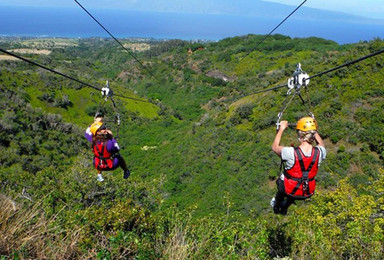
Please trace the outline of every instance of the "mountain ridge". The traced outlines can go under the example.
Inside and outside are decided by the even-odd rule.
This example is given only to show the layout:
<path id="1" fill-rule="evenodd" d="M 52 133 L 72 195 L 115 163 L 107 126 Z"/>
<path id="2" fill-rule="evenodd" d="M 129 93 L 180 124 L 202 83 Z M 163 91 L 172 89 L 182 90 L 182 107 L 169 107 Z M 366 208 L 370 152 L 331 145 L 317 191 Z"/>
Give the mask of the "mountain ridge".
<path id="1" fill-rule="evenodd" d="M 243 0 L 234 2 L 229 0 L 217 1 L 219 0 L 198 0 L 191 2 L 187 0 L 174 1 L 174 4 L 170 5 L 168 0 L 144 0 L 140 1 L 134 1 L 124 4 L 125 8 L 133 10 L 150 11 L 183 13 L 202 14 L 216 14 L 256 16 L 265 16 L 269 17 L 274 16 L 280 17 L 288 15 L 297 7 L 279 3 L 260 0 Z M 332 11 L 316 8 L 306 7 L 304 3 L 297 12 L 297 14 L 293 18 L 299 16 L 303 19 L 340 19 L 344 21 L 364 21 L 366 22 L 384 24 L 384 19 L 375 19 L 363 16 L 354 15 L 339 11 Z"/>

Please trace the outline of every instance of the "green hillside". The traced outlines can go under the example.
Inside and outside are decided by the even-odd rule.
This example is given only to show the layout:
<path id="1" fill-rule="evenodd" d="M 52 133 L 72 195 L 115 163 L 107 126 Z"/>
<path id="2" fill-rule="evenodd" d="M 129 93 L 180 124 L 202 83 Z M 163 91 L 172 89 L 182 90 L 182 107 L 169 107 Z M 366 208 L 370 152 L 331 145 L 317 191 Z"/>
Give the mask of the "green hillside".
<path id="1" fill-rule="evenodd" d="M 285 84 L 300 62 L 304 71 L 311 76 L 384 49 L 384 41 L 379 39 L 347 45 L 317 38 L 298 39 L 274 34 L 254 50 L 262 35 L 248 35 L 207 43 L 198 43 L 176 40 L 137 43 L 131 40 L 122 40 L 125 46 L 142 46 L 134 54 L 144 65 L 145 69 L 111 39 L 31 39 L 1 38 L 0 47 L 101 89 L 107 80 L 116 95 L 114 99 L 122 120 L 120 128 L 113 122 L 108 123 L 119 136 L 118 140 L 132 173 L 128 180 L 123 180 L 121 169 L 106 174 L 104 183 L 96 183 L 96 172 L 91 164 L 92 154 L 82 132 L 101 108 L 112 122 L 115 115 L 111 100 L 105 102 L 99 91 L 22 61 L 0 54 L 0 132 L 1 161 L 0 176 L 0 238 L 0 259 L 116 259 L 272 259 L 278 257 L 293 259 L 379 259 L 384 257 L 384 202 L 383 198 L 384 124 L 384 53 L 311 79 L 307 89 L 302 90 L 305 106 L 297 96 L 284 112 L 283 119 L 292 122 L 307 114 L 308 104 L 319 124 L 319 132 L 325 141 L 328 156 L 319 169 L 316 195 L 309 201 L 299 201 L 290 208 L 287 216 L 274 215 L 269 203 L 276 191 L 275 180 L 279 174 L 280 160 L 271 150 L 277 116 L 286 97 L 287 87 L 254 95 L 257 91 Z M 296 141 L 295 130 L 288 128 L 281 143 L 287 147 Z"/>

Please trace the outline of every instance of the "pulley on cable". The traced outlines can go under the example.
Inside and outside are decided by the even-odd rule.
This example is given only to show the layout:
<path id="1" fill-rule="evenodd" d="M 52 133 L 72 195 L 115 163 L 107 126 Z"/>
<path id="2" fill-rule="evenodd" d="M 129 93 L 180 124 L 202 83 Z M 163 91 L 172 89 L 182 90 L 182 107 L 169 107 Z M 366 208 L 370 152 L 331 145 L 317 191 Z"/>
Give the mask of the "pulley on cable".
<path id="1" fill-rule="evenodd" d="M 99 104 L 99 106 L 95 115 L 95 119 L 97 117 L 104 117 L 103 122 L 112 122 L 116 124 L 117 125 L 116 138 L 118 137 L 118 134 L 121 121 L 120 119 L 120 115 L 115 102 L 113 98 L 113 92 L 109 85 L 109 81 L 107 80 L 105 85 L 101 90 L 102 97 L 103 99 Z M 108 102 L 108 98 L 112 103 L 112 107 L 114 111 L 114 120 L 108 118 L 111 118 L 107 115 L 112 114 L 104 107 L 107 102 Z"/>
<path id="2" fill-rule="evenodd" d="M 298 63 L 296 69 L 293 74 L 291 78 L 288 79 L 287 85 L 288 87 L 287 96 L 283 102 L 283 105 L 279 112 L 277 116 L 276 129 L 277 130 L 279 130 L 281 118 L 282 118 L 283 114 L 293 99 L 296 95 L 300 98 L 303 104 L 304 105 L 305 105 L 307 109 L 308 115 L 314 118 L 314 114 L 311 112 L 309 95 L 307 91 L 307 102 L 305 102 L 301 94 L 301 90 L 303 87 L 307 90 L 307 88 L 310 80 L 308 74 L 303 71 L 300 63 Z"/>

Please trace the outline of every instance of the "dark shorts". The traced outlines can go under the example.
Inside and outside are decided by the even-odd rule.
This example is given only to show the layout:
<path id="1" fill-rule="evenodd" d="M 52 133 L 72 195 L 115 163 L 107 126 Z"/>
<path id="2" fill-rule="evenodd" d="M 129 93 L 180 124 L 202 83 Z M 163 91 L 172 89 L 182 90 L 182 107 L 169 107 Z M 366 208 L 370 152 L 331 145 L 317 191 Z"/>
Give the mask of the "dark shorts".
<path id="1" fill-rule="evenodd" d="M 284 193 L 285 195 L 285 190 L 284 181 L 280 179 L 280 176 L 276 181 L 278 191 L 281 193 Z"/>

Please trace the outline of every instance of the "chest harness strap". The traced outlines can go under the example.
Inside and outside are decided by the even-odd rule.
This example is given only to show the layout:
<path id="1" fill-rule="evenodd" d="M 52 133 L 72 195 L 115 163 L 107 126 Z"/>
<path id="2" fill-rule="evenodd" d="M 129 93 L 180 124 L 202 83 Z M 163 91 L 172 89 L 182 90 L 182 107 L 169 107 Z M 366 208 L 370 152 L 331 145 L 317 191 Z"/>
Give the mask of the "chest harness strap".
<path id="1" fill-rule="evenodd" d="M 297 155 L 302 174 L 302 178 L 297 178 L 293 177 L 290 175 L 285 171 L 284 170 L 284 175 L 286 178 L 295 180 L 297 183 L 294 189 L 292 190 L 291 195 L 295 194 L 296 192 L 299 188 L 302 183 L 303 194 L 310 194 L 309 189 L 309 184 L 307 184 L 315 179 L 313 178 L 308 179 L 308 176 L 317 159 L 319 151 L 318 148 L 313 148 L 312 153 L 312 160 L 308 168 L 305 168 L 302 155 L 298 147 L 295 147 L 294 150 L 296 155 Z"/>
<path id="2" fill-rule="evenodd" d="M 104 157 L 104 153 L 106 144 L 108 142 L 103 142 L 101 150 L 99 148 L 97 144 L 95 144 L 95 147 L 98 153 L 99 162 L 97 166 L 97 168 L 104 168 L 108 167 L 107 161 L 105 160 L 112 158 L 110 157 Z"/>

